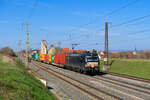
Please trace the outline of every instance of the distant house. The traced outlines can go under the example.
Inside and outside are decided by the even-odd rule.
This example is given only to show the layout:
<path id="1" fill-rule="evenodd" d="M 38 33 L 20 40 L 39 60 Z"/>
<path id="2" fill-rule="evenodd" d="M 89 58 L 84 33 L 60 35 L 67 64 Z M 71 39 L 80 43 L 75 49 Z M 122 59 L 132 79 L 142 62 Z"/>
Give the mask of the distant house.
<path id="1" fill-rule="evenodd" d="M 98 53 L 98 55 L 100 59 L 103 58 L 104 58 L 104 51 L 100 51 L 102 52 Z"/>
<path id="2" fill-rule="evenodd" d="M 40 52 L 41 51 L 37 49 L 33 49 L 31 52 L 31 54 L 36 54 Z"/>
<path id="3" fill-rule="evenodd" d="M 137 52 L 136 47 L 134 51 L 133 50 L 133 55 L 136 56 L 137 54 Z"/>

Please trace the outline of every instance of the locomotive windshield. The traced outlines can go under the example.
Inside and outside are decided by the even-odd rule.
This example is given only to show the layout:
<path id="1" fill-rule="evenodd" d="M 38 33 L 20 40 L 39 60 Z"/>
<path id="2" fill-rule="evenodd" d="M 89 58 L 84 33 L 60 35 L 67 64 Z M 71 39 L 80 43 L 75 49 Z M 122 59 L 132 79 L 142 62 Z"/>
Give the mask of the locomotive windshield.
<path id="1" fill-rule="evenodd" d="M 86 61 L 89 62 L 94 62 L 92 61 L 97 62 L 99 60 L 98 57 L 99 56 L 86 56 Z"/>

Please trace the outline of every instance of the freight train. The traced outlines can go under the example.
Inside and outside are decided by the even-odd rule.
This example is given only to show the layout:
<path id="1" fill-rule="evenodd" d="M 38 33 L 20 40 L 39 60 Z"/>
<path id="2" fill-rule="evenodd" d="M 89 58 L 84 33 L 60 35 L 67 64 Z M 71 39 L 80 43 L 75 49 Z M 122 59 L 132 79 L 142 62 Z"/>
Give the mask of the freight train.
<path id="1" fill-rule="evenodd" d="M 89 53 L 73 54 L 75 53 L 55 53 L 57 54 L 52 55 L 54 54 L 30 54 L 30 56 L 29 56 L 31 60 L 34 60 L 49 64 L 55 65 L 61 67 L 73 70 L 73 71 L 77 71 L 83 73 L 90 73 L 88 72 L 96 73 L 100 71 L 100 62 L 99 62 L 100 60 L 97 54 Z"/>
<path id="2" fill-rule="evenodd" d="M 76 71 L 78 71 L 82 73 L 93 72 L 99 72 L 99 58 L 97 54 L 90 53 L 85 51 L 86 50 L 70 50 L 69 48 L 59 49 L 54 47 L 54 45 L 51 45 L 49 50 L 47 52 L 47 44 L 46 40 L 42 40 L 41 45 L 41 49 L 39 53 L 39 50 L 36 50 L 32 51 L 32 52 L 29 57 L 32 60 L 40 61 L 41 62 L 50 64 L 65 68 L 70 69 Z"/>

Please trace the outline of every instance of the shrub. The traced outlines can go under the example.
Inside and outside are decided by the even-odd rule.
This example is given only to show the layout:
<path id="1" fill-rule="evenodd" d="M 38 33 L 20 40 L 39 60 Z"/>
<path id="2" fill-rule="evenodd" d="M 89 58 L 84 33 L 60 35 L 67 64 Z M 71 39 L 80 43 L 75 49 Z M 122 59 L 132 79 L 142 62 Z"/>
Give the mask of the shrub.
<path id="1" fill-rule="evenodd" d="M 0 49 L 0 53 L 5 55 L 12 56 L 16 56 L 14 52 L 11 48 L 7 47 L 4 47 Z"/>

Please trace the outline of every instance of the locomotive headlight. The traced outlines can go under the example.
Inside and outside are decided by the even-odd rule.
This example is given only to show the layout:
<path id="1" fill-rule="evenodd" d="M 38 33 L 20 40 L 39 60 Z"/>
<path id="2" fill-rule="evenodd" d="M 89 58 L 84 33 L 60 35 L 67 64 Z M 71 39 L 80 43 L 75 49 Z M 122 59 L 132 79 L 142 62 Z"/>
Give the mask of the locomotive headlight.
<path id="1" fill-rule="evenodd" d="M 88 62 L 86 65 L 86 67 L 88 67 L 92 65 Z"/>

